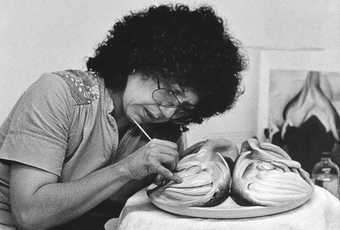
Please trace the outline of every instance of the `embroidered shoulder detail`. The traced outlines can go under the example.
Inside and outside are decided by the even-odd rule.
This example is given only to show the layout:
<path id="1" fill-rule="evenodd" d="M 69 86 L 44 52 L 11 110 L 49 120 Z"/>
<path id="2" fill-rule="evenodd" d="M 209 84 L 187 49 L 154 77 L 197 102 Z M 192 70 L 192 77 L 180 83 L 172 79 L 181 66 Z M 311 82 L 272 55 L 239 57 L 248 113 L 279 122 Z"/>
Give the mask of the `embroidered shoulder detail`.
<path id="1" fill-rule="evenodd" d="M 91 74 L 90 73 L 76 70 L 67 70 L 65 71 L 55 72 L 53 73 L 57 75 L 64 79 L 70 88 L 71 94 L 72 96 L 75 100 L 78 105 L 89 104 L 98 99 L 99 97 L 99 83 L 98 78 Z"/>

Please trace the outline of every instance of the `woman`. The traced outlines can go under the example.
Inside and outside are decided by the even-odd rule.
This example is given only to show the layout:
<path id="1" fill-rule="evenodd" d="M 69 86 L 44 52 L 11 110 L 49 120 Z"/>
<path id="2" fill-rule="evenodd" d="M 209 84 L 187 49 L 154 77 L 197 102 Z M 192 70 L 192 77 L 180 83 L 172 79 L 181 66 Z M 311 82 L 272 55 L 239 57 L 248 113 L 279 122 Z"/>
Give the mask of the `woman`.
<path id="1" fill-rule="evenodd" d="M 129 196 L 152 181 L 156 175 L 167 180 L 182 181 L 172 174 L 179 157 L 179 147 L 175 142 L 188 123 L 201 123 L 204 119 L 223 112 L 232 107 L 239 94 L 240 73 L 244 68 L 244 61 L 239 51 L 238 45 L 225 30 L 223 20 L 215 15 L 214 11 L 207 6 L 192 10 L 183 5 L 162 5 L 139 12 L 130 14 L 115 24 L 105 40 L 97 48 L 94 57 L 90 57 L 87 62 L 88 71 L 70 70 L 45 74 L 33 84 L 29 88 L 18 101 L 0 129 L 0 168 L 1 208 L 0 223 L 9 229 L 46 229 L 54 227 L 58 229 L 71 229 L 71 225 L 78 229 L 82 224 L 86 229 L 95 228 L 88 223 L 104 224 L 104 217 L 99 212 L 106 208 L 112 216 L 115 209 L 118 214 L 121 207 Z M 136 128 L 138 123 L 143 126 L 152 139 L 148 140 L 143 132 Z M 113 201 L 106 201 L 111 197 Z"/>

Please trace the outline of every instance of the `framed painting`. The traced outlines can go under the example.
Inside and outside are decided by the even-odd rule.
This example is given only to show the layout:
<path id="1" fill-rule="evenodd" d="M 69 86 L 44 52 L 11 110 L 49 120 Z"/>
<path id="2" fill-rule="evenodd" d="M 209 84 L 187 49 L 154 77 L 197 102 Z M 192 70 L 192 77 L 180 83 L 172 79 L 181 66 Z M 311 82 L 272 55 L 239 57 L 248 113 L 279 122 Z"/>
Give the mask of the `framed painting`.
<path id="1" fill-rule="evenodd" d="M 329 152 L 333 156 L 335 161 L 340 165 L 340 60 L 340 52 L 322 51 L 264 51 L 260 56 L 259 96 L 258 111 L 257 136 L 263 141 L 271 142 L 283 148 L 295 160 L 301 163 L 304 169 L 311 173 L 313 167 L 319 160 L 322 152 Z"/>
<path id="2" fill-rule="evenodd" d="M 321 91 L 326 95 L 338 112 L 340 112 L 340 51 L 321 51 L 315 50 L 313 51 L 262 51 L 260 55 L 260 64 L 258 90 L 259 94 L 257 117 L 257 136 L 262 140 L 270 137 L 276 129 L 284 123 L 283 113 L 286 106 L 301 90 L 306 83 L 307 77 L 313 73 L 318 75 Z"/>

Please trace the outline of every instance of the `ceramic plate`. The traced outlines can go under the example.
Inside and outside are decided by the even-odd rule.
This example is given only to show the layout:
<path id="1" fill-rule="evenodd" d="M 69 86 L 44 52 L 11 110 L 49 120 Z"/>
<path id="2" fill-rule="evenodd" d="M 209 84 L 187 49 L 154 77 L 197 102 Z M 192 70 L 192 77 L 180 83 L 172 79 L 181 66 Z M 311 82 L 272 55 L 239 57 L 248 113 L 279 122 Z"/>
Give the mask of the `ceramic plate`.
<path id="1" fill-rule="evenodd" d="M 172 206 L 149 199 L 157 207 L 163 210 L 174 214 L 191 217 L 210 218 L 226 219 L 243 218 L 258 217 L 276 214 L 288 211 L 296 208 L 303 205 L 309 200 L 311 196 L 300 200 L 297 202 L 293 202 L 285 205 L 273 207 L 257 206 L 240 206 L 230 197 L 225 201 L 219 205 L 212 207 L 184 207 Z"/>

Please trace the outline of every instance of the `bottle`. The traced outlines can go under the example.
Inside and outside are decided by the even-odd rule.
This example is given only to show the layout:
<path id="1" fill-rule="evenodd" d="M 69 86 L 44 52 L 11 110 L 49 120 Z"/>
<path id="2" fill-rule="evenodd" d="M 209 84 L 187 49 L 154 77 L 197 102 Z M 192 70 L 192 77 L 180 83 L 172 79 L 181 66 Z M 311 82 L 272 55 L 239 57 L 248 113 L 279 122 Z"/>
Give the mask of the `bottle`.
<path id="1" fill-rule="evenodd" d="M 270 129 L 269 128 L 265 128 L 264 131 L 264 142 L 266 142 L 271 143 L 270 136 Z"/>
<path id="2" fill-rule="evenodd" d="M 322 152 L 320 161 L 315 164 L 312 170 L 312 180 L 314 184 L 324 188 L 330 192 L 335 196 L 340 199 L 339 183 L 340 179 L 339 168 L 331 159 L 331 155 L 330 152 Z"/>

